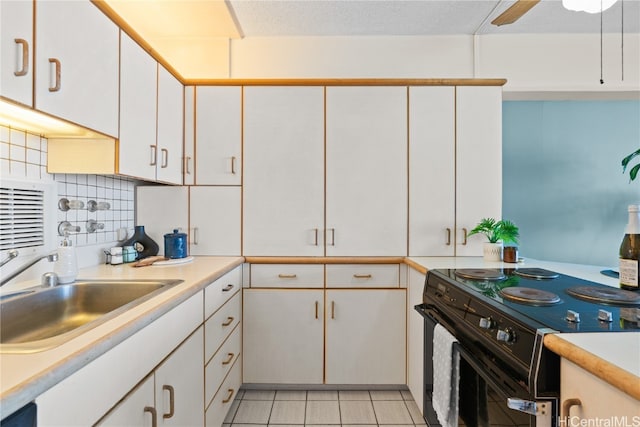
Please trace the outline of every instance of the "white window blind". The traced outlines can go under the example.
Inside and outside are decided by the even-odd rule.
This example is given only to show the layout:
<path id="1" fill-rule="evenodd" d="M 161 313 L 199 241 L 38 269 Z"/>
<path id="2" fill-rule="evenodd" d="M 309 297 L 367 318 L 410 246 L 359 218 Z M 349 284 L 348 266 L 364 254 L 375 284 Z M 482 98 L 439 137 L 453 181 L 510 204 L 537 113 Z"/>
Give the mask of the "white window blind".
<path id="1" fill-rule="evenodd" d="M 44 191 L 36 189 L 10 188 L 2 186 L 0 190 L 0 251 L 4 250 L 43 246 L 45 242 L 44 221 Z"/>

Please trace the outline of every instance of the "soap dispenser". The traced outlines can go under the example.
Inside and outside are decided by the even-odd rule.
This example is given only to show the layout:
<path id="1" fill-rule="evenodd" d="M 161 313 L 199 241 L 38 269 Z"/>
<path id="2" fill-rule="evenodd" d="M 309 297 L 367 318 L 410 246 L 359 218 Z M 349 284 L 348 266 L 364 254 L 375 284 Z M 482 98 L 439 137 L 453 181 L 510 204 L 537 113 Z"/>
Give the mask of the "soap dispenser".
<path id="1" fill-rule="evenodd" d="M 58 260 L 56 261 L 54 270 L 58 276 L 58 283 L 63 284 L 71 283 L 75 281 L 78 273 L 77 261 L 77 257 L 75 249 L 67 233 L 65 235 L 57 251 L 58 253 Z"/>

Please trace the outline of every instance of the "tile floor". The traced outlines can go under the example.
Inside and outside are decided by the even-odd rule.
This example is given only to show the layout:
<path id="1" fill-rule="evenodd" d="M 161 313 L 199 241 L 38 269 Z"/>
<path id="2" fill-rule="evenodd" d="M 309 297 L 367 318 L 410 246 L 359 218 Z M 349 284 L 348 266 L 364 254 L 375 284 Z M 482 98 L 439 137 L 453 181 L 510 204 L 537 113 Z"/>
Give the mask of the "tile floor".
<path id="1" fill-rule="evenodd" d="M 365 427 L 402 425 L 409 426 L 423 426 L 425 423 L 415 402 L 409 391 L 389 390 L 345 390 L 300 391 L 294 390 L 244 390 L 239 393 L 226 417 L 224 427 L 254 427 L 272 425 L 280 427 L 289 426 L 304 426 L 323 427 L 350 426 Z"/>

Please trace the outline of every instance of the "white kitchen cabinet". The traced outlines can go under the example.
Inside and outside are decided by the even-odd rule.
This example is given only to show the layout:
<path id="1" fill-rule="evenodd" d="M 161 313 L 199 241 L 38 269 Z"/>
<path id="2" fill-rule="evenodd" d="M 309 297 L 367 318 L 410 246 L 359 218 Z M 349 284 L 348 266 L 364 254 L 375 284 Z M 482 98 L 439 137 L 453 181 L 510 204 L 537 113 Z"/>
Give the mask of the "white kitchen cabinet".
<path id="1" fill-rule="evenodd" d="M 203 329 L 201 326 L 148 377 L 96 424 L 101 427 L 114 426 L 138 426 L 143 427 L 148 425 L 185 427 L 190 426 L 202 426 L 204 422 L 204 381 L 202 368 L 203 364 Z"/>
<path id="2" fill-rule="evenodd" d="M 121 31 L 121 54 L 120 119 L 118 169 L 119 173 L 152 181 L 156 179 L 157 150 L 156 139 L 157 70 L 157 63 L 147 52 L 125 33 Z"/>
<path id="3" fill-rule="evenodd" d="M 406 384 L 406 378 L 406 325 L 406 290 L 326 290 L 326 349 L 325 376 L 327 384 Z"/>
<path id="4" fill-rule="evenodd" d="M 136 190 L 136 224 L 145 226 L 145 231 L 159 246 L 159 254 L 164 254 L 164 235 L 178 229 L 186 233 L 189 229 L 189 250 L 191 255 L 240 255 L 241 231 L 241 187 L 138 186 Z"/>
<path id="5" fill-rule="evenodd" d="M 195 156 L 195 94 L 196 88 L 193 86 L 186 86 L 184 90 L 184 137 L 183 160 L 182 173 L 183 171 L 183 185 L 195 185 L 195 172 L 194 168 Z"/>
<path id="6" fill-rule="evenodd" d="M 414 399 L 421 411 L 423 406 L 424 380 L 424 319 L 419 313 L 415 311 L 414 306 L 423 303 L 423 292 L 425 280 L 425 274 L 421 273 L 409 267 L 408 277 L 407 320 L 407 349 L 408 353 L 407 364 L 407 384 Z"/>
<path id="7" fill-rule="evenodd" d="M 221 427 L 233 404 L 235 398 L 242 384 L 242 364 L 237 359 L 221 386 L 218 392 L 206 409 L 205 422 L 205 427 Z"/>
<path id="8" fill-rule="evenodd" d="M 198 86 L 196 90 L 195 98 L 196 102 L 195 109 L 196 118 L 195 139 L 197 155 L 195 162 L 196 185 L 242 185 L 242 87 L 236 86 Z"/>
<path id="9" fill-rule="evenodd" d="M 501 87 L 485 86 L 469 87 L 411 87 L 409 104 L 410 116 L 409 136 L 410 146 L 409 189 L 409 256 L 481 256 L 483 239 L 479 236 L 473 236 L 467 239 L 467 234 L 484 217 L 501 218 L 501 136 L 502 102 Z"/>
<path id="10" fill-rule="evenodd" d="M 483 253 L 482 246 L 486 239 L 480 234 L 467 239 L 467 233 L 483 218 L 492 217 L 500 220 L 502 208 L 502 86 L 497 86 L 456 87 L 456 252 L 455 256 L 478 256 Z"/>
<path id="11" fill-rule="evenodd" d="M 183 114 L 184 98 L 183 85 L 161 65 L 158 63 L 157 108 L 157 156 L 155 181 L 176 184 L 182 184 L 183 136 L 184 128 Z"/>
<path id="12" fill-rule="evenodd" d="M 255 256 L 324 256 L 324 89 L 320 87 L 252 87 L 244 88 L 244 144 L 243 221 L 243 254 Z"/>
<path id="13" fill-rule="evenodd" d="M 241 255 L 241 187 L 235 186 L 192 186 L 190 190 L 190 228 L 191 232 L 190 245 L 190 255 Z"/>
<path id="14" fill-rule="evenodd" d="M 327 233 L 326 256 L 394 256 L 406 254 L 407 248 L 407 87 L 377 87 L 326 87 L 326 225 Z"/>
<path id="15" fill-rule="evenodd" d="M 583 369 L 569 360 L 561 358 L 561 379 L 560 390 L 561 412 L 560 425 L 578 426 L 583 425 L 593 425 L 595 419 L 603 422 L 607 421 L 608 425 L 632 425 L 640 420 L 640 402 L 627 394 Z M 570 399 L 579 399 L 580 403 L 564 409 L 565 403 Z M 564 423 L 568 416 L 570 422 Z"/>
<path id="16" fill-rule="evenodd" d="M 243 298 L 243 383 L 252 383 L 323 384 L 323 320 L 324 290 L 317 290 L 244 289 Z"/>
<path id="17" fill-rule="evenodd" d="M 38 0 L 35 4 L 36 43 L 37 48 L 35 62 L 35 108 L 113 137 L 118 136 L 119 36 L 119 28 L 88 0 L 76 1 Z"/>
<path id="18" fill-rule="evenodd" d="M 31 107 L 33 100 L 33 54 L 34 50 L 33 35 L 33 13 L 34 3 L 30 1 L 1 1 L 0 6 L 0 95 Z"/>

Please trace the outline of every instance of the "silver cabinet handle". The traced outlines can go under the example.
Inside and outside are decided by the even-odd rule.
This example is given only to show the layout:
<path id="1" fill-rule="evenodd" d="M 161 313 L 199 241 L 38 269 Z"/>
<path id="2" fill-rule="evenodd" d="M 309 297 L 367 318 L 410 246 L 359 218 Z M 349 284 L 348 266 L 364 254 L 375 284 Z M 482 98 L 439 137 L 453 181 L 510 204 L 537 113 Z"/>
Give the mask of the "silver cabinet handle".
<path id="1" fill-rule="evenodd" d="M 169 392 L 169 412 L 165 414 L 163 414 L 163 419 L 168 419 L 172 418 L 174 414 L 175 404 L 175 398 L 174 400 L 175 392 L 173 386 L 169 385 L 163 385 L 162 389 Z"/>
<path id="2" fill-rule="evenodd" d="M 188 175 L 192 174 L 191 173 L 189 166 L 191 159 L 191 158 L 192 157 L 189 156 L 185 157 L 185 173 Z"/>
<path id="3" fill-rule="evenodd" d="M 152 420 L 152 427 L 157 427 L 157 412 L 155 408 L 150 406 L 146 406 L 144 409 L 144 412 L 148 412 L 151 414 Z"/>
<path id="4" fill-rule="evenodd" d="M 21 68 L 15 71 L 14 70 L 14 75 L 19 77 L 27 75 L 29 67 L 29 45 L 26 40 L 19 38 L 15 38 L 14 42 L 21 47 L 22 53 L 22 61 Z"/>
<path id="5" fill-rule="evenodd" d="M 157 163 L 157 146 L 155 145 L 150 145 L 150 154 L 151 154 L 149 166 L 155 166 Z"/>
<path id="6" fill-rule="evenodd" d="M 166 168 L 168 165 L 168 149 L 162 148 L 161 151 L 162 157 L 162 161 L 161 168 Z"/>
<path id="7" fill-rule="evenodd" d="M 331 244 L 330 242 L 329 246 L 335 246 L 335 228 L 331 228 L 329 229 L 331 236 Z"/>
<path id="8" fill-rule="evenodd" d="M 447 236 L 447 238 L 446 245 L 449 246 L 451 245 L 451 228 L 446 228 Z"/>
<path id="9" fill-rule="evenodd" d="M 56 58 L 49 58 L 48 60 L 50 64 L 54 64 L 55 68 L 54 81 L 54 85 L 48 88 L 49 92 L 56 92 L 60 90 L 61 86 L 61 62 Z"/>

